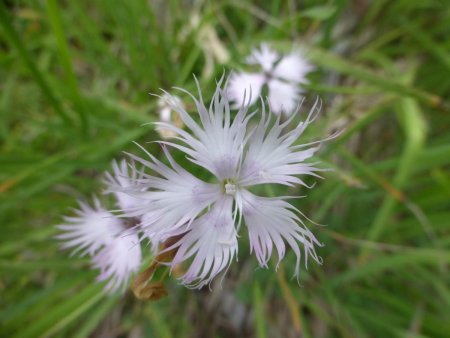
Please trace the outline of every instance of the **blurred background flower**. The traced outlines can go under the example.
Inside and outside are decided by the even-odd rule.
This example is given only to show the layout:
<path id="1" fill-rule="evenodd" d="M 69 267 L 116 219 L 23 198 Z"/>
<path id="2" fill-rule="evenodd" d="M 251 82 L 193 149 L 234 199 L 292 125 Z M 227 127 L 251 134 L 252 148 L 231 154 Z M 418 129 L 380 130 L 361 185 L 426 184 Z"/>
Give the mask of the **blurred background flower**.
<path id="1" fill-rule="evenodd" d="M 273 113 L 281 115 L 283 113 L 288 116 L 298 109 L 302 98 L 300 94 L 302 91 L 300 85 L 308 82 L 306 75 L 314 68 L 298 48 L 286 55 L 281 56 L 264 42 L 258 49 L 254 49 L 246 61 L 249 65 L 256 65 L 260 67 L 259 72 L 254 73 L 240 72 L 235 73 L 231 76 L 228 91 L 229 99 L 235 102 L 234 106 L 239 107 L 245 104 L 254 104 L 263 94 L 265 87 L 267 92 L 267 99 L 270 109 Z"/>
<path id="2" fill-rule="evenodd" d="M 111 293 L 119 290 L 123 292 L 128 285 L 130 277 L 140 269 L 142 260 L 141 246 L 136 227 L 139 223 L 139 219 L 120 217 L 106 210 L 98 198 L 94 198 L 94 208 L 80 201 L 80 210 L 75 210 L 76 217 L 64 217 L 66 223 L 56 227 L 62 232 L 55 237 L 61 242 L 62 249 L 74 249 L 73 254 L 81 251 L 81 257 L 88 253 L 91 257 L 91 265 L 96 269 L 100 270 L 100 275 L 96 278 L 100 281 L 108 281 L 104 289 Z M 136 170 L 131 170 L 125 161 L 118 163 L 114 160 L 112 164 L 113 170 L 112 174 L 108 172 L 104 181 L 108 192 L 113 194 L 116 200 L 114 204 L 124 212 L 140 207 L 141 200 L 122 191 L 132 188 L 134 183 L 140 176 Z M 137 189 L 137 193 L 141 193 L 142 189 Z"/>

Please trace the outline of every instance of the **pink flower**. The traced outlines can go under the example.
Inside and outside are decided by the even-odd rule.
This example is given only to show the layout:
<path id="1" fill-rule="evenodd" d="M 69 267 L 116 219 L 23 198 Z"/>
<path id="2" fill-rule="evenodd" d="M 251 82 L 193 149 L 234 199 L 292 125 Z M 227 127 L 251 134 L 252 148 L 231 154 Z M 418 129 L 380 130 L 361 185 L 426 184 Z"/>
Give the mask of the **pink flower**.
<path id="1" fill-rule="evenodd" d="M 316 255 L 315 247 L 320 244 L 304 223 L 304 215 L 287 201 L 289 197 L 260 197 L 249 191 L 250 187 L 262 184 L 277 184 L 289 186 L 304 185 L 303 176 L 317 176 L 318 168 L 307 162 L 319 148 L 320 141 L 298 146 L 297 141 L 307 127 L 317 117 L 321 103 L 317 101 L 305 119 L 286 132 L 288 126 L 292 125 L 292 118 L 283 123 L 263 109 L 261 114 L 249 113 L 247 105 L 242 105 L 233 118 L 221 79 L 218 84 L 208 110 L 205 105 L 199 88 L 199 100 L 193 97 L 201 123 L 196 122 L 175 100 L 168 100 L 172 110 L 176 112 L 190 131 L 186 131 L 167 123 L 158 122 L 156 127 L 168 129 L 176 133 L 178 142 L 160 141 L 169 165 L 163 163 L 148 152 L 146 159 L 130 155 L 135 162 L 143 165 L 153 173 L 144 173 L 130 191 L 144 191 L 140 207 L 136 208 L 133 215 L 142 219 L 141 228 L 154 244 L 178 237 L 177 242 L 165 250 L 178 249 L 171 264 L 172 268 L 181 262 L 190 261 L 189 268 L 181 279 L 183 284 L 193 287 L 202 287 L 227 268 L 238 253 L 237 235 L 243 221 L 248 228 L 251 248 L 262 267 L 266 267 L 273 252 L 277 251 L 278 261 L 282 260 L 289 246 L 297 257 L 295 275 L 299 275 L 302 253 L 305 264 L 309 256 L 320 263 L 321 259 Z M 183 168 L 172 157 L 166 147 L 171 147 L 183 152 L 192 163 L 209 171 L 214 178 L 214 183 L 209 183 L 199 179 Z M 256 119 L 256 126 L 249 126 L 250 119 Z"/>
<path id="2" fill-rule="evenodd" d="M 247 64 L 260 66 L 261 72 L 237 72 L 230 77 L 227 94 L 230 100 L 234 103 L 234 107 L 239 107 L 243 105 L 254 104 L 260 95 L 265 84 L 268 89 L 268 101 L 272 112 L 279 115 L 283 112 L 288 115 L 292 114 L 296 109 L 301 96 L 302 91 L 299 85 L 308 83 L 307 74 L 313 70 L 313 67 L 305 57 L 303 52 L 298 49 L 293 51 L 285 56 L 281 56 L 266 44 L 261 44 L 260 49 L 255 49 L 247 59 Z"/>
<path id="3" fill-rule="evenodd" d="M 65 223 L 57 227 L 63 232 L 55 237 L 62 241 L 61 248 L 66 249 L 74 249 L 73 254 L 80 252 L 81 256 L 88 254 L 91 258 L 93 267 L 100 270 L 99 281 L 108 281 L 104 290 L 113 292 L 119 289 L 123 289 L 127 286 L 129 278 L 139 270 L 142 258 L 139 238 L 135 230 L 126 224 L 127 220 L 116 216 L 102 207 L 99 199 L 94 199 L 94 208 L 80 201 L 80 210 L 75 210 L 76 217 L 65 217 Z M 113 190 L 118 206 L 124 210 L 133 210 L 140 200 L 119 190 L 130 188 L 135 179 L 139 177 L 138 172 L 134 170 L 130 173 L 127 163 L 123 161 L 119 164 L 113 161 L 113 174 L 107 173 L 105 181 L 109 191 Z"/>

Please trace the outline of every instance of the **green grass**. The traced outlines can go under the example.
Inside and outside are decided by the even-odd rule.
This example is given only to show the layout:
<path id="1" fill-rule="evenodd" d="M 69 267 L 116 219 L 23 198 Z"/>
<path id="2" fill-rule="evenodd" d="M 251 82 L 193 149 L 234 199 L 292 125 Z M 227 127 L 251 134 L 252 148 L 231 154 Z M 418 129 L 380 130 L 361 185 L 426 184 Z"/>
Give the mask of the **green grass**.
<path id="1" fill-rule="evenodd" d="M 126 336 L 139 333 L 147 337 L 447 337 L 450 330 L 450 78 L 450 4 L 446 1 L 375 1 L 371 3 L 343 1 L 291 1 L 251 2 L 231 1 L 197 2 L 188 6 L 176 1 L 8 1 L 0 3 L 0 337 L 49 337 Z M 270 41 L 277 49 L 287 51 L 295 44 L 307 44 L 311 60 L 317 65 L 308 87 L 308 102 L 321 95 L 324 105 L 322 116 L 308 131 L 303 140 L 318 139 L 338 129 L 344 130 L 339 138 L 324 145 L 318 159 L 333 170 L 310 191 L 289 190 L 289 194 L 308 195 L 294 203 L 313 220 L 328 226 L 309 225 L 325 246 L 319 250 L 324 260 L 322 267 L 311 263 L 302 273 L 299 286 L 291 277 L 296 262 L 293 253 L 287 255 L 279 271 L 258 269 L 255 257 L 250 255 L 245 234 L 240 239 L 239 261 L 231 266 L 221 288 L 217 284 L 213 290 L 191 291 L 177 284 L 173 277 L 168 282 L 169 297 L 157 302 L 138 302 L 129 291 L 123 296 L 105 297 L 86 260 L 71 257 L 58 249 L 55 226 L 79 199 L 101 194 L 100 178 L 113 159 L 123 157 L 123 151 L 139 152 L 133 141 L 142 143 L 159 138 L 152 126 L 142 124 L 157 120 L 156 100 L 147 94 L 177 86 L 194 90 L 193 73 L 198 77 L 207 99 L 223 72 L 241 66 L 243 58 L 262 41 Z M 202 32 L 213 29 L 228 55 L 227 63 L 217 62 Z M 149 143 L 151 151 L 159 156 L 159 149 Z M 272 193 L 286 192 L 275 187 Z"/>

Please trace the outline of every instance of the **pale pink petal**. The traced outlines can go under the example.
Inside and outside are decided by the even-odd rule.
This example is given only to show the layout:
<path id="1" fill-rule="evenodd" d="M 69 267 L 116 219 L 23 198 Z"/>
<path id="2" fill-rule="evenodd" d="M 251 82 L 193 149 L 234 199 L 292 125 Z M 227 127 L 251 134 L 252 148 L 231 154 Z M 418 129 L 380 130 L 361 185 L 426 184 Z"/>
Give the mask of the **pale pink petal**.
<path id="1" fill-rule="evenodd" d="M 265 76 L 261 74 L 255 73 L 243 73 L 234 73 L 230 76 L 229 83 L 227 89 L 227 95 L 230 101 L 234 102 L 233 107 L 238 108 L 244 105 L 252 105 L 257 101 L 261 94 L 261 89 L 264 84 L 265 80 Z"/>
<path id="2" fill-rule="evenodd" d="M 178 264 L 192 258 L 189 268 L 181 278 L 182 283 L 191 287 L 198 288 L 210 283 L 220 272 L 227 268 L 237 253 L 238 248 L 236 232 L 234 225 L 232 208 L 233 200 L 229 195 L 216 202 L 209 212 L 202 216 L 191 225 L 191 229 L 176 243 L 167 250 L 177 248 L 177 252 L 173 260 L 170 264 L 173 267 Z"/>
<path id="3" fill-rule="evenodd" d="M 310 231 L 305 226 L 299 217 L 296 209 L 291 205 L 282 199 L 261 197 L 254 195 L 247 191 L 241 191 L 241 196 L 243 203 L 243 216 L 248 229 L 249 235 L 251 252 L 254 251 L 261 267 L 268 267 L 268 263 L 275 248 L 277 252 L 278 263 L 282 260 L 286 252 L 286 244 L 296 254 L 297 262 L 295 269 L 295 275 L 298 276 L 300 269 L 300 263 L 302 255 L 302 251 L 300 247 L 303 247 L 304 261 L 306 266 L 308 257 L 312 257 L 316 261 L 321 263 L 321 259 L 317 255 L 315 249 L 316 245 L 321 245 Z"/>
<path id="4" fill-rule="evenodd" d="M 73 254 L 80 252 L 81 257 L 87 254 L 93 255 L 106 243 L 116 235 L 123 231 L 122 221 L 102 207 L 97 199 L 95 199 L 95 207 L 93 208 L 84 203 L 80 202 L 80 210 L 75 210 L 76 216 L 68 217 L 64 217 L 65 223 L 56 227 L 62 232 L 55 237 L 62 241 L 61 247 L 64 249 L 74 249 Z"/>
<path id="5" fill-rule="evenodd" d="M 287 81 L 293 82 L 297 84 L 302 83 L 308 83 L 308 78 L 307 80 L 306 75 L 314 69 L 311 63 L 305 58 L 303 54 L 300 50 L 296 50 L 285 56 L 280 59 L 279 63 L 275 67 L 272 73 L 274 77 Z"/>
<path id="6" fill-rule="evenodd" d="M 297 85 L 289 83 L 274 79 L 271 79 L 268 83 L 268 98 L 271 111 L 278 115 L 284 113 L 288 115 L 292 114 L 296 109 L 301 100 L 300 91 Z"/>
<path id="7" fill-rule="evenodd" d="M 127 213 L 128 216 L 141 217 L 141 227 L 147 237 L 151 238 L 155 242 L 171 237 L 174 233 L 178 233 L 180 228 L 186 229 L 202 211 L 220 197 L 220 188 L 218 185 L 207 183 L 197 178 L 188 172 L 176 163 L 166 148 L 167 147 L 163 147 L 164 152 L 170 164 L 170 167 L 164 164 L 149 153 L 149 161 L 130 155 L 137 162 L 139 162 L 160 176 L 155 176 L 147 174 L 143 174 L 143 178 L 139 180 L 141 188 L 148 190 L 140 195 L 141 201 L 140 207 Z"/>
<path id="8" fill-rule="evenodd" d="M 259 49 L 254 49 L 250 55 L 247 59 L 247 64 L 257 64 L 261 66 L 264 72 L 268 73 L 271 72 L 275 63 L 279 58 L 279 54 L 274 50 L 270 48 L 266 43 L 261 44 Z"/>
<path id="9" fill-rule="evenodd" d="M 113 161 L 112 166 L 113 170 L 112 173 L 106 173 L 104 182 L 107 188 L 105 193 L 112 193 L 116 198 L 118 207 L 125 211 L 134 209 L 140 205 L 141 199 L 128 192 L 133 191 L 138 179 L 142 177 L 142 173 L 138 172 L 136 168 L 133 164 L 129 166 L 125 159 L 119 162 Z"/>
<path id="10" fill-rule="evenodd" d="M 314 167 L 314 163 L 305 163 L 304 161 L 312 157 L 317 150 L 319 146 L 309 147 L 296 146 L 294 144 L 309 124 L 313 122 L 320 109 L 320 105 L 316 102 L 314 106 L 305 121 L 298 124 L 295 128 L 288 132 L 284 131 L 291 121 L 291 119 L 281 124 L 278 116 L 274 122 L 271 114 L 266 114 L 264 110 L 261 115 L 261 119 L 252 134 L 247 143 L 248 147 L 242 165 L 239 182 L 240 186 L 248 186 L 265 183 L 274 183 L 286 185 L 293 185 L 295 184 L 306 185 L 298 175 L 306 175 L 317 176 L 316 172 L 321 170 Z"/>
<path id="11" fill-rule="evenodd" d="M 109 241 L 92 259 L 94 267 L 100 269 L 100 274 L 97 278 L 98 281 L 108 281 L 105 288 L 109 292 L 113 292 L 121 288 L 123 290 L 127 285 L 130 277 L 139 270 L 142 259 L 140 244 L 137 234 L 126 231 L 128 233 L 117 236 Z"/>
<path id="12" fill-rule="evenodd" d="M 172 146 L 182 151 L 188 155 L 188 159 L 200 166 L 208 170 L 219 179 L 225 179 L 230 177 L 236 173 L 242 153 L 246 134 L 246 126 L 249 118 L 247 115 L 248 106 L 242 106 L 232 120 L 231 118 L 230 105 L 222 87 L 223 82 L 223 78 L 219 81 L 208 110 L 205 105 L 199 88 L 199 99 L 197 99 L 188 92 L 194 101 L 201 120 L 201 125 L 194 121 L 186 111 L 172 100 L 168 102 L 171 106 L 179 115 L 187 127 L 191 130 L 192 134 L 174 126 L 164 123 L 155 123 L 160 127 L 170 129 L 179 135 L 175 138 L 183 143 L 181 144 L 170 142 L 160 142 Z"/>

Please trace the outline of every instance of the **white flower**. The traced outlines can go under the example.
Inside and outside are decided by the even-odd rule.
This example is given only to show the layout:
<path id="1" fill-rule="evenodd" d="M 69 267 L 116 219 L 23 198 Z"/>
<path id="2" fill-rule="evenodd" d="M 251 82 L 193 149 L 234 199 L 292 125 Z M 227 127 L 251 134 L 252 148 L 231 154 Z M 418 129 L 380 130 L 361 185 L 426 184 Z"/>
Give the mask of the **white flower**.
<path id="1" fill-rule="evenodd" d="M 173 100 L 169 100 L 172 109 L 177 112 L 190 132 L 163 122 L 156 123 L 158 127 L 168 128 L 177 134 L 178 143 L 161 141 L 169 166 L 147 153 L 148 160 L 132 155 L 133 160 L 142 164 L 155 174 L 145 173 L 136 188 L 148 191 L 143 195 L 147 203 L 137 210 L 135 216 L 143 217 L 142 230 L 157 243 L 175 237 L 177 242 L 165 250 L 177 249 L 174 260 L 169 263 L 172 267 L 187 260 L 191 262 L 187 271 L 181 278 L 182 283 L 194 287 L 200 287 L 211 282 L 214 277 L 227 268 L 238 252 L 237 233 L 243 219 L 249 232 L 251 249 L 255 254 L 261 266 L 266 267 L 273 251 L 277 252 L 278 262 L 285 256 L 287 243 L 298 259 L 294 274 L 298 275 L 302 252 L 305 264 L 309 256 L 320 263 L 320 259 L 315 252 L 315 246 L 320 244 L 304 224 L 302 213 L 286 201 L 288 197 L 271 198 L 256 196 L 248 190 L 251 186 L 269 183 L 291 186 L 306 185 L 300 176 L 305 175 L 317 176 L 318 169 L 304 161 L 312 157 L 318 148 L 318 142 L 297 146 L 297 140 L 309 124 L 314 121 L 320 108 L 317 101 L 304 121 L 295 125 L 291 131 L 285 132 L 292 123 L 292 118 L 284 123 L 263 110 L 255 127 L 249 127 L 249 120 L 256 115 L 248 113 L 248 106 L 242 105 L 232 119 L 230 106 L 221 84 L 222 78 L 218 84 L 210 106 L 206 108 L 199 88 L 199 100 L 193 97 L 200 119 L 199 124 L 180 106 Z M 185 153 L 191 162 L 209 171 L 215 178 L 215 183 L 208 183 L 198 179 L 175 162 L 166 146 L 175 148 Z"/>
<path id="2" fill-rule="evenodd" d="M 125 288 L 131 275 L 138 271 L 142 258 L 139 238 L 134 229 L 127 226 L 125 218 L 119 218 L 102 207 L 98 199 L 95 199 L 94 208 L 80 201 L 80 210 L 75 210 L 76 217 L 65 217 L 65 223 L 57 227 L 63 232 L 55 236 L 62 241 L 61 248 L 66 249 L 74 249 L 73 254 L 81 252 L 81 256 L 88 254 L 92 260 L 93 267 L 100 269 L 99 281 L 109 280 L 105 288 L 107 292 L 113 292 L 121 288 Z M 130 189 L 134 181 L 140 177 L 138 171 L 134 169 L 130 172 L 126 162 L 122 161 L 119 165 L 113 161 L 113 169 L 114 175 L 107 173 L 105 182 L 110 189 L 115 188 L 114 194 L 117 200 L 118 206 L 124 210 L 133 210 L 140 200 L 121 191 L 124 189 Z"/>
<path id="3" fill-rule="evenodd" d="M 301 89 L 298 85 L 308 83 L 306 76 L 309 72 L 313 70 L 313 66 L 306 59 L 302 51 L 298 49 L 293 51 L 285 56 L 281 56 L 266 44 L 262 44 L 259 49 L 254 50 L 246 60 L 248 64 L 261 66 L 261 72 L 254 73 L 244 72 L 239 72 L 232 75 L 230 79 L 227 94 L 230 100 L 234 102 L 234 107 L 238 107 L 249 104 L 254 104 L 260 95 L 264 85 L 267 85 L 269 104 L 272 112 L 279 114 L 283 112 L 289 115 L 296 109 L 298 102 L 301 98 Z"/>

